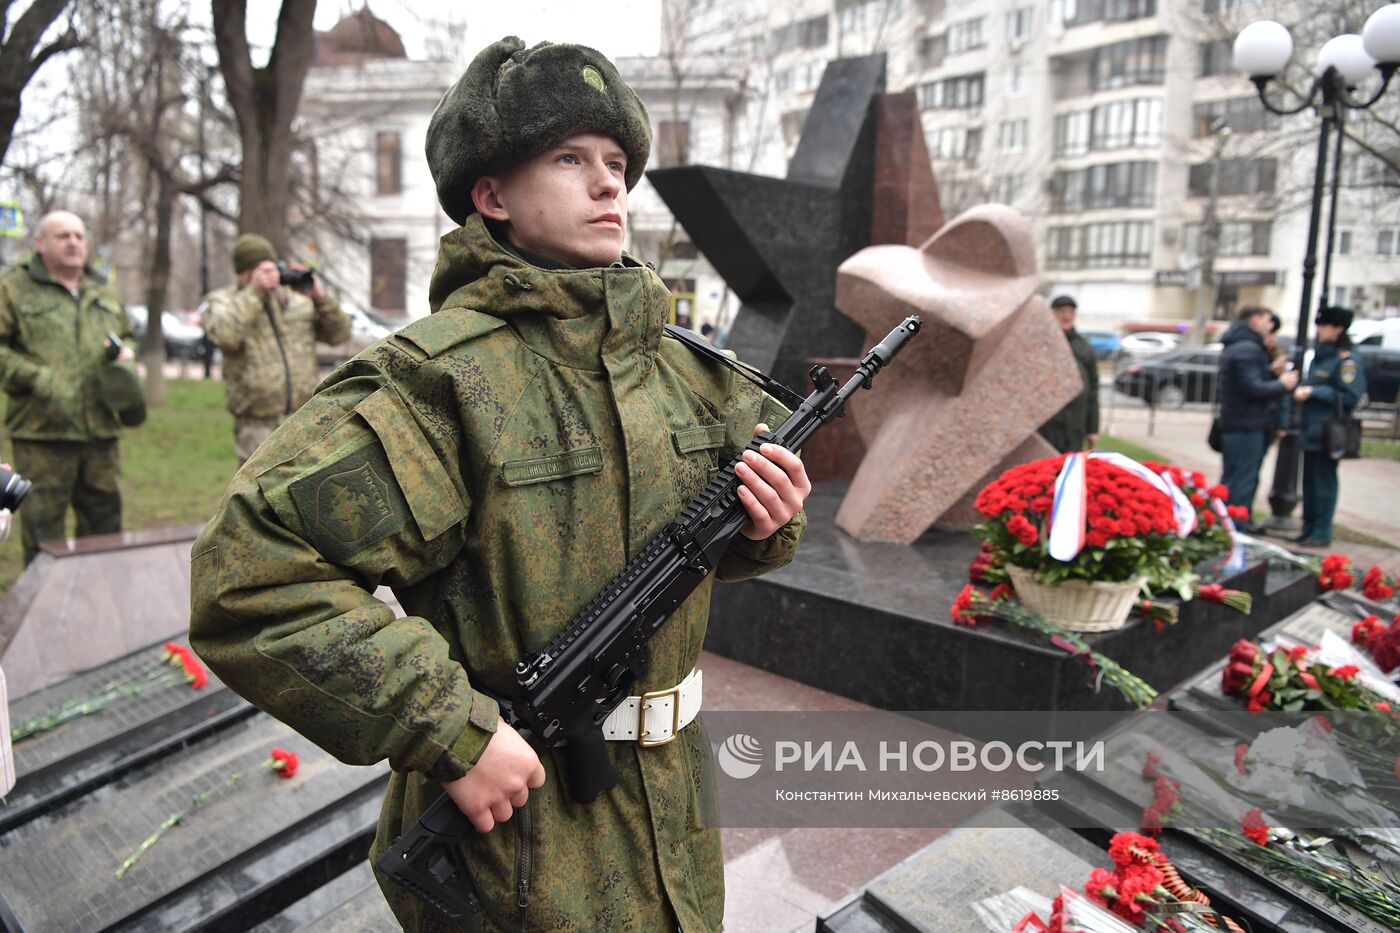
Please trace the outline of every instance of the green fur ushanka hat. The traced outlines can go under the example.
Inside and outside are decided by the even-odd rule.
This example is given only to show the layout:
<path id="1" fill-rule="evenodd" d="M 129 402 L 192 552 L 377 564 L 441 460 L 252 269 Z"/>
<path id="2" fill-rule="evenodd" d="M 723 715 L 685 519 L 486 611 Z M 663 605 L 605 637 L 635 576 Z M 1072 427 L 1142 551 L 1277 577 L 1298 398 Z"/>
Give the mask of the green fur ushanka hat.
<path id="1" fill-rule="evenodd" d="M 598 132 L 614 138 L 628 155 L 625 182 L 629 192 L 640 179 L 650 151 L 651 127 L 644 105 L 605 56 L 586 46 L 542 42 L 526 50 L 519 37 L 504 38 L 482 50 L 441 100 L 431 118 L 426 138 L 426 154 L 444 212 L 460 225 L 475 210 L 470 193 L 477 179 L 537 154 L 578 132 Z"/>

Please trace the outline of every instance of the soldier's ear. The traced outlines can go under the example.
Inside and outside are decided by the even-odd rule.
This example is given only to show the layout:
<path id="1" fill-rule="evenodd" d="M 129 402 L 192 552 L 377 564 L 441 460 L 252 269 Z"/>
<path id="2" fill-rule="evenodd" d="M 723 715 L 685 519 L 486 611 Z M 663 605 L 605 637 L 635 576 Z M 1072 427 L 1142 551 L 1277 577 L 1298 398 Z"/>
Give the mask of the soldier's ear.
<path id="1" fill-rule="evenodd" d="M 471 193 L 472 200 L 476 209 L 484 218 L 497 221 L 510 221 L 510 216 L 502 198 L 502 180 L 495 176 L 482 176 L 475 181 Z"/>

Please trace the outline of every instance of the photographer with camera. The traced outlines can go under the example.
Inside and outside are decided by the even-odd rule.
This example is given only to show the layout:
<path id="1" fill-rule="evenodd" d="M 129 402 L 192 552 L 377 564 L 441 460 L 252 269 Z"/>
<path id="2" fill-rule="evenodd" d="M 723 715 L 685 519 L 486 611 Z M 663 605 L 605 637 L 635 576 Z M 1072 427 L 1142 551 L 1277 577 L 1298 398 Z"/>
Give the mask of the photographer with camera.
<path id="1" fill-rule="evenodd" d="M 257 234 L 242 234 L 231 252 L 237 284 L 208 295 L 203 323 L 208 339 L 222 351 L 227 404 L 235 420 L 235 449 L 241 466 L 274 429 L 310 397 L 319 381 L 315 348 L 317 340 L 335 345 L 349 339 L 352 324 L 335 297 L 325 290 L 314 272 L 300 265 L 280 263 L 270 242 Z"/>

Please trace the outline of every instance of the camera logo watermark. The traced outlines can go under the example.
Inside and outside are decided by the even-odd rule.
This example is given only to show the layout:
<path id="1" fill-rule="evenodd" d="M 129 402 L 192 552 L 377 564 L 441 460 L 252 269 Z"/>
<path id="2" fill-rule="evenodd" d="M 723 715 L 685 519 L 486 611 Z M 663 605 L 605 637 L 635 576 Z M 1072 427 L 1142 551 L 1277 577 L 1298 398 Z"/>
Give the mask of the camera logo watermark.
<path id="1" fill-rule="evenodd" d="M 752 736 L 745 733 L 738 733 L 730 736 L 719 748 L 716 755 L 720 768 L 731 778 L 742 780 L 752 777 L 760 770 L 763 762 L 763 750 L 760 742 Z"/>

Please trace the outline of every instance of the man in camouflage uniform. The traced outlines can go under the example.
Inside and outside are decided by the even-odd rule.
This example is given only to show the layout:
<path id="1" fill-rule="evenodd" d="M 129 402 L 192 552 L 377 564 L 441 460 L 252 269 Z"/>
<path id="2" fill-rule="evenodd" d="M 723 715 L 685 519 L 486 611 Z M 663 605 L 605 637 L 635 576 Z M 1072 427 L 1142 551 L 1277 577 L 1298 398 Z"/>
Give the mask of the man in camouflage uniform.
<path id="1" fill-rule="evenodd" d="M 13 443 L 13 467 L 34 484 L 20 514 L 25 564 L 34 559 L 41 541 L 65 537 L 65 523 L 70 503 L 75 513 L 77 536 L 121 531 L 118 439 L 121 422 L 103 393 L 100 376 L 108 362 L 109 332 L 128 342 L 133 332 L 121 300 L 104 279 L 86 265 L 88 250 L 84 222 L 71 212 L 57 211 L 42 217 L 35 239 L 36 252 L 28 261 L 0 276 L 0 384 L 10 398 L 5 424 Z"/>
<path id="2" fill-rule="evenodd" d="M 427 150 L 442 206 L 461 226 L 443 237 L 430 291 L 432 314 L 373 346 L 338 371 L 239 471 L 224 503 L 193 549 L 191 643 L 225 682 L 348 763 L 388 760 L 394 769 L 373 848 L 375 860 L 445 788 L 478 830 L 463 842 L 480 908 L 465 921 L 451 925 L 388 880 L 383 893 L 409 930 L 717 930 L 723 916 L 723 864 L 719 833 L 700 804 L 714 792 L 710 742 L 699 719 L 654 748 L 623 740 L 604 742 L 620 783 L 586 807 L 567 798 L 557 749 L 541 759 L 500 716 L 495 696 L 512 696 L 516 660 L 544 646 L 747 442 L 759 424 L 778 425 L 786 412 L 754 386 L 662 334 L 670 295 L 654 271 L 622 253 L 628 191 L 640 177 L 650 148 L 650 125 L 641 103 L 604 56 L 581 46 L 542 44 L 528 50 L 513 37 L 484 49 L 439 105 L 430 125 Z M 790 561 L 805 522 L 801 507 L 810 487 L 800 459 L 767 444 L 736 467 L 750 520 L 718 564 L 718 580 L 750 578 Z M 683 603 L 649 643 L 650 667 L 635 689 L 650 692 L 689 682 L 705 636 L 712 579 Z M 391 586 L 408 616 L 399 619 L 372 595 L 378 584 Z"/>
<path id="3" fill-rule="evenodd" d="M 352 324 L 336 297 L 326 292 L 313 272 L 309 291 L 303 292 L 281 286 L 275 251 L 268 240 L 255 234 L 242 234 L 231 253 L 238 284 L 207 295 L 203 324 L 207 338 L 222 351 L 227 404 L 234 417 L 235 449 L 241 465 L 277 426 L 309 399 L 319 381 L 315 341 L 337 344 L 349 339 Z"/>
<path id="4" fill-rule="evenodd" d="M 1059 295 L 1051 303 L 1051 309 L 1066 336 L 1076 362 L 1074 378 L 1082 382 L 1082 391 L 1039 429 L 1042 437 L 1063 454 L 1093 447 L 1097 443 L 1099 427 L 1098 375 L 1097 362 L 1092 347 L 1074 328 L 1078 305 L 1069 295 Z"/>

